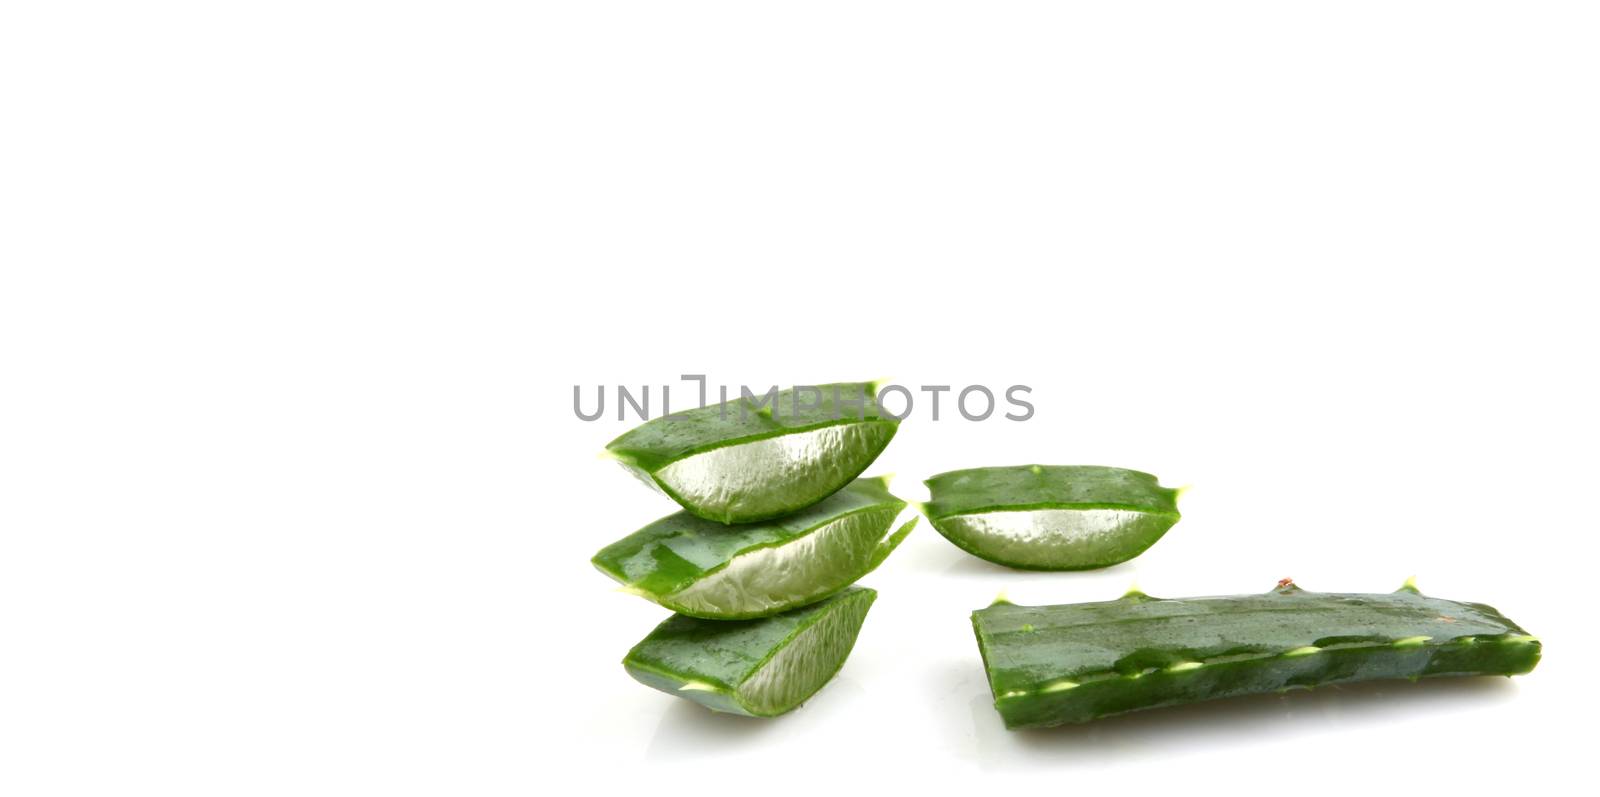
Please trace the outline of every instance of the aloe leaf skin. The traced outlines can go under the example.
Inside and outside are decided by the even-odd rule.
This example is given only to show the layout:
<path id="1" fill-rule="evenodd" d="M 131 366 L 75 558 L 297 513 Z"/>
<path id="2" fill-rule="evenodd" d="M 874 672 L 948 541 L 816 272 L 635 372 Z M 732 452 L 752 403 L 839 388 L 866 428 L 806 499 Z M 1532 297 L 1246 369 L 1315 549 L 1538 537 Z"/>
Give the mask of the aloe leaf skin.
<path id="1" fill-rule="evenodd" d="M 608 453 L 647 484 L 663 492 L 694 515 L 726 524 L 751 522 L 780 517 L 816 503 L 854 480 L 876 459 L 897 432 L 898 420 L 879 411 L 872 383 L 841 383 L 779 391 L 773 400 L 743 398 L 653 419 L 616 438 L 607 447 Z"/>
<path id="2" fill-rule="evenodd" d="M 725 525 L 683 512 L 674 513 L 600 550 L 591 561 L 599 570 L 624 585 L 624 589 L 679 613 L 706 619 L 733 620 L 769 616 L 817 601 L 850 585 L 877 567 L 911 530 L 915 518 L 890 535 L 890 526 L 906 504 L 888 492 L 886 478 L 859 479 L 817 504 L 783 518 L 750 524 Z"/>
<path id="3" fill-rule="evenodd" d="M 932 498 L 922 509 L 937 531 L 953 544 L 982 559 L 1017 569 L 1057 571 L 1096 569 L 1118 564 L 1139 555 L 1162 537 L 1181 517 L 1176 507 L 1177 490 L 1162 487 L 1154 475 L 1112 467 L 1025 465 L 961 470 L 939 474 L 925 481 Z"/>
<path id="4" fill-rule="evenodd" d="M 1008 729 L 1079 723 L 1125 712 L 1244 695 L 1372 680 L 1453 676 L 1525 674 L 1536 667 L 1542 645 L 1492 607 L 1426 597 L 1409 584 L 1393 594 L 1310 593 L 1287 582 L 1267 594 L 1164 600 L 1133 592 L 1116 601 L 1032 607 L 1000 602 L 972 614 L 972 623 L 999 714 Z"/>
<path id="5" fill-rule="evenodd" d="M 631 650 L 622 663 L 629 674 L 639 682 L 672 695 L 697 702 L 713 710 L 756 717 L 773 717 L 793 710 L 823 687 L 844 665 L 877 592 L 869 588 L 851 587 L 821 602 L 762 619 L 739 621 L 715 621 L 676 615 L 668 619 Z"/>

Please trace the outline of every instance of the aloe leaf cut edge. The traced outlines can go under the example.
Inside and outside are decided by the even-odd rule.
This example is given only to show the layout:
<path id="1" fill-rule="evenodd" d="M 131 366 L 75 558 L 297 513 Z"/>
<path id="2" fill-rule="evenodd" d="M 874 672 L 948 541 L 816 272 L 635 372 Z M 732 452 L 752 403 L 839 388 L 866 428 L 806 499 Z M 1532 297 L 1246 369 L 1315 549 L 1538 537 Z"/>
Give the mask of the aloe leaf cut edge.
<path id="1" fill-rule="evenodd" d="M 1267 594 L 1160 600 L 1134 591 L 1116 601 L 1031 607 L 1000 602 L 972 614 L 972 623 L 998 712 L 1009 729 L 1083 722 L 1125 712 L 1227 697 L 1371 680 L 1476 675 L 1512 675 L 1530 672 L 1540 660 L 1541 643 L 1490 606 L 1426 597 L 1409 584 L 1393 594 L 1309 593 L 1286 581 Z"/>
<path id="2" fill-rule="evenodd" d="M 736 620 L 768 616 L 811 603 L 843 589 L 877 567 L 895 549 L 915 525 L 915 517 L 890 534 L 891 526 L 906 504 L 887 491 L 887 477 L 859 479 L 815 505 L 776 520 L 728 526 L 684 512 L 671 514 L 602 549 L 591 560 L 597 569 L 624 585 L 624 589 L 679 613 L 705 619 Z"/>
<path id="3" fill-rule="evenodd" d="M 824 687 L 844 665 L 877 592 L 869 588 L 851 587 L 825 600 L 772 617 L 742 621 L 715 621 L 677 615 L 665 621 L 630 651 L 622 663 L 630 676 L 651 688 L 704 705 L 715 711 L 767 718 L 791 711 Z"/>
<path id="4" fill-rule="evenodd" d="M 650 420 L 609 442 L 606 451 L 639 479 L 668 496 L 694 515 L 724 523 L 741 523 L 779 517 L 821 500 L 859 476 L 886 447 L 898 429 L 898 420 L 879 411 L 872 383 L 840 383 L 783 390 L 755 399 L 745 397 Z"/>
<path id="5" fill-rule="evenodd" d="M 1162 487 L 1154 475 L 1113 467 L 1026 465 L 968 469 L 939 474 L 925 481 L 932 498 L 921 508 L 937 531 L 952 543 L 980 558 L 1013 568 L 1035 570 L 1078 570 L 1104 568 L 1134 558 L 1158 541 L 1181 518 L 1176 505 L 1178 490 Z"/>

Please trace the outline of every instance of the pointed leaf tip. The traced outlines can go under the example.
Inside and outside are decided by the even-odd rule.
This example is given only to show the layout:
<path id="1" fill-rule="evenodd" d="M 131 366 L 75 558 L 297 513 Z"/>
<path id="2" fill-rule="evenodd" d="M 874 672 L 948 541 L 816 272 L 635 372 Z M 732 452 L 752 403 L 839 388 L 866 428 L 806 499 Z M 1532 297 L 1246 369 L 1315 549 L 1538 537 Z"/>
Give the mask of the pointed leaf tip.
<path id="1" fill-rule="evenodd" d="M 899 545 L 915 527 L 921 517 L 915 516 L 900 526 L 879 543 L 869 563 L 868 573 L 874 571 Z"/>

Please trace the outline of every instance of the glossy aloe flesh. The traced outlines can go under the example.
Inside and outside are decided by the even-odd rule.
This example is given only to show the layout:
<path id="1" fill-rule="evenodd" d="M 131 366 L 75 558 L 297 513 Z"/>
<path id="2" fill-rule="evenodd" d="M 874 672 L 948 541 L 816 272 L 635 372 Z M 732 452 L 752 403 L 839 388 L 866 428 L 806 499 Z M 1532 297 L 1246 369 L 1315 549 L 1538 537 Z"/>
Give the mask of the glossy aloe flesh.
<path id="1" fill-rule="evenodd" d="M 1185 599 L 1156 599 L 1134 591 L 1116 601 L 1032 607 L 999 602 L 971 616 L 997 709 L 1008 729 L 1078 723 L 1114 714 L 1225 697 L 1369 680 L 1476 675 L 1510 675 L 1531 672 L 1541 656 L 1541 644 L 1490 606 L 1425 597 L 1409 584 L 1393 594 L 1312 593 L 1287 582 L 1267 594 Z"/>
<path id="2" fill-rule="evenodd" d="M 607 451 L 647 484 L 659 489 L 694 515 L 724 523 L 750 522 L 782 516 L 820 501 L 857 478 L 885 448 L 896 432 L 899 421 L 878 411 L 873 384 L 843 383 L 790 389 L 677 413 L 648 421 L 610 442 Z"/>
<path id="3" fill-rule="evenodd" d="M 770 617 L 741 621 L 714 621 L 679 615 L 669 618 L 629 652 L 623 663 L 629 674 L 641 683 L 672 695 L 692 700 L 716 711 L 762 717 L 776 716 L 791 711 L 823 687 L 842 668 L 877 592 L 869 588 L 851 587 L 821 602 Z"/>
<path id="4" fill-rule="evenodd" d="M 915 517 L 890 534 L 891 525 L 906 504 L 888 492 L 886 478 L 859 479 L 815 505 L 776 520 L 728 526 L 678 511 L 601 550 L 591 561 L 600 570 L 625 585 L 626 589 L 676 612 L 706 619 L 746 619 L 771 615 L 811 603 L 848 586 L 878 566 L 911 531 Z"/>
<path id="5" fill-rule="evenodd" d="M 1079 570 L 1106 567 L 1134 558 L 1156 542 L 1181 518 L 1176 506 L 1177 490 L 1161 487 L 1154 475 L 1112 467 L 1027 465 L 970 469 L 943 473 L 926 480 L 932 499 L 922 508 L 938 532 L 959 547 L 976 556 L 1001 565 L 1030 570 Z"/>

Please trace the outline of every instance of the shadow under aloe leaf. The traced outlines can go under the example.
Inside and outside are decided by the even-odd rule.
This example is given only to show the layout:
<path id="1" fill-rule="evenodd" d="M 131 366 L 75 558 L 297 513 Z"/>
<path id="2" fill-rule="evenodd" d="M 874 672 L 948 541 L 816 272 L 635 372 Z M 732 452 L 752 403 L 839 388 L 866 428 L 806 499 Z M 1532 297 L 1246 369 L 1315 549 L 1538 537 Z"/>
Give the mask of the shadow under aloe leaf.
<path id="1" fill-rule="evenodd" d="M 942 571 L 948 575 L 960 575 L 1031 574 L 1048 575 L 1060 573 L 1081 576 L 1087 574 L 1113 574 L 1117 575 L 1134 572 L 1134 567 L 1131 560 L 1106 567 L 1091 570 L 1069 571 L 1025 570 L 993 563 L 959 549 L 954 549 L 959 557 Z"/>
<path id="2" fill-rule="evenodd" d="M 719 750 L 734 749 L 754 742 L 774 730 L 772 720 L 711 711 L 702 706 L 683 700 L 675 700 L 667 706 L 647 751 L 649 758 L 677 758 L 700 755 Z"/>
<path id="3" fill-rule="evenodd" d="M 1108 756 L 1168 753 L 1173 746 L 1203 746 L 1213 743 L 1237 744 L 1240 740 L 1266 736 L 1305 735 L 1332 727 L 1395 721 L 1400 716 L 1414 717 L 1425 711 L 1438 711 L 1442 717 L 1462 708 L 1480 707 L 1513 698 L 1518 688 L 1509 678 L 1486 676 L 1408 681 L 1377 681 L 1278 694 L 1246 696 L 1128 713 L 1078 725 L 1007 731 L 992 709 L 978 720 L 978 734 L 986 739 L 981 751 L 1048 760 L 1103 759 Z"/>
<path id="4" fill-rule="evenodd" d="M 836 677 L 797 709 L 779 717 L 761 718 L 712 711 L 690 701 L 674 699 L 667 707 L 646 752 L 647 757 L 653 759 L 680 759 L 719 755 L 737 751 L 777 734 L 794 732 L 792 727 L 785 731 L 784 727 L 832 714 L 830 708 L 857 703 L 863 691 L 860 686 L 846 677 Z"/>

